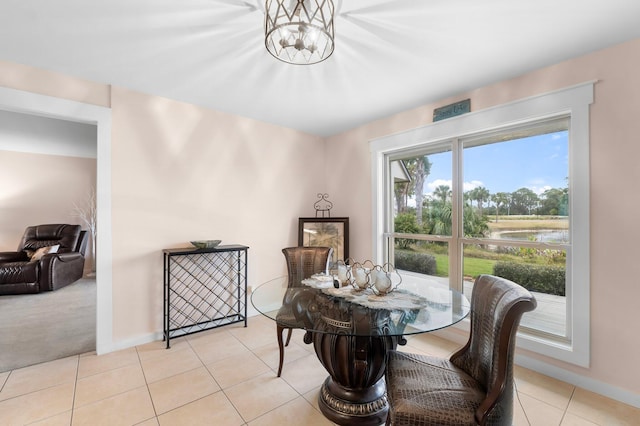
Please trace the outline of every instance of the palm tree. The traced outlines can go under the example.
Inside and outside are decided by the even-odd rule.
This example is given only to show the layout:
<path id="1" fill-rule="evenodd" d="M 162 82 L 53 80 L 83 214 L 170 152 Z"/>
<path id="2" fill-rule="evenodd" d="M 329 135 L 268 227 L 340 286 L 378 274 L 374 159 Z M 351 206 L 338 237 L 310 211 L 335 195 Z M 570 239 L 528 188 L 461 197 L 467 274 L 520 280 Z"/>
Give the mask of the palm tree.
<path id="1" fill-rule="evenodd" d="M 473 190 L 474 192 L 475 198 L 473 198 L 477 201 L 479 210 L 479 213 L 482 217 L 483 211 L 483 203 L 484 201 L 488 201 L 490 197 L 490 192 L 484 187 L 478 187 Z"/>
<path id="2" fill-rule="evenodd" d="M 496 222 L 498 222 L 499 208 L 503 205 L 508 205 L 509 201 L 509 194 L 504 192 L 499 192 L 491 196 L 491 200 L 495 203 L 496 207 Z"/>
<path id="3" fill-rule="evenodd" d="M 423 208 L 424 186 L 424 182 L 426 178 L 430 173 L 432 164 L 426 155 L 422 157 L 417 158 L 415 172 L 415 177 L 414 181 L 415 183 L 414 190 L 416 201 L 416 217 L 418 226 L 422 224 L 422 212 Z"/>
<path id="4" fill-rule="evenodd" d="M 451 203 L 444 202 L 443 204 L 438 206 L 430 211 L 430 220 L 432 224 L 432 230 L 431 234 L 438 235 L 444 235 L 448 236 L 452 235 L 452 208 Z"/>
<path id="5" fill-rule="evenodd" d="M 449 186 L 447 185 L 439 185 L 434 191 L 434 197 L 441 199 L 442 205 L 446 204 L 447 200 L 450 196 L 451 194 L 451 190 Z"/>

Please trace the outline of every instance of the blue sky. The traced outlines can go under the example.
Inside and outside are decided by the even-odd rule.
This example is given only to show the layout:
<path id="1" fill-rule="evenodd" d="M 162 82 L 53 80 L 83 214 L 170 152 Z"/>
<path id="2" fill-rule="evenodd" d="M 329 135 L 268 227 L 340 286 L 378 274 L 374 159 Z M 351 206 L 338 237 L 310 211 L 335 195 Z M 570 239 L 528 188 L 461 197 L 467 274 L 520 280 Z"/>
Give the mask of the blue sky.
<path id="1" fill-rule="evenodd" d="M 512 192 L 523 187 L 528 188 L 539 194 L 550 188 L 564 188 L 568 174 L 568 132 L 560 132 L 497 143 L 490 144 L 464 149 L 464 172 L 465 192 L 482 185 L 493 194 L 497 192 Z M 442 184 L 451 186 L 451 153 L 429 155 L 430 160 L 433 164 L 425 185 L 425 193 L 429 194 L 436 187 Z"/>

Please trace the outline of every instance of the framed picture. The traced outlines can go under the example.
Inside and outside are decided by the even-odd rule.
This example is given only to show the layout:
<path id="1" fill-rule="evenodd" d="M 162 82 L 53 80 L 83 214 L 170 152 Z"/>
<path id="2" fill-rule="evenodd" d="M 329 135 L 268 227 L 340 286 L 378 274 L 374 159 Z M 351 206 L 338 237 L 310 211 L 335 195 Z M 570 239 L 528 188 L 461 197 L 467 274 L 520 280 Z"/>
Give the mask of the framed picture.
<path id="1" fill-rule="evenodd" d="M 312 247 L 316 246 L 329 247 L 333 247 L 333 252 L 331 262 L 334 263 L 340 260 L 346 260 L 349 256 L 349 217 L 341 218 L 299 218 L 298 241 L 298 246 Z"/>

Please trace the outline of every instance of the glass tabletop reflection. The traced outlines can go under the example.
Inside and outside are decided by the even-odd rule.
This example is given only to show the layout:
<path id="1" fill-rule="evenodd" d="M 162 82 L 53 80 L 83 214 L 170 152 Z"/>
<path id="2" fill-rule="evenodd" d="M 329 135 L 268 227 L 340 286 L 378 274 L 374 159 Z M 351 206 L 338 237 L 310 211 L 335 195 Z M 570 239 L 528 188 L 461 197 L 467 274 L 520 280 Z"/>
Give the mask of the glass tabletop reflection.
<path id="1" fill-rule="evenodd" d="M 462 320 L 469 314 L 470 304 L 467 298 L 460 292 L 441 286 L 425 286 L 409 291 L 399 288 L 385 295 L 378 295 L 371 289 L 360 290 L 350 286 L 335 288 L 332 280 L 308 279 L 292 287 L 288 285 L 288 277 L 284 276 L 266 282 L 255 288 L 251 295 L 251 303 L 258 312 L 286 327 L 303 329 L 314 332 L 358 336 L 399 336 L 416 334 L 433 331 L 450 326 Z"/>

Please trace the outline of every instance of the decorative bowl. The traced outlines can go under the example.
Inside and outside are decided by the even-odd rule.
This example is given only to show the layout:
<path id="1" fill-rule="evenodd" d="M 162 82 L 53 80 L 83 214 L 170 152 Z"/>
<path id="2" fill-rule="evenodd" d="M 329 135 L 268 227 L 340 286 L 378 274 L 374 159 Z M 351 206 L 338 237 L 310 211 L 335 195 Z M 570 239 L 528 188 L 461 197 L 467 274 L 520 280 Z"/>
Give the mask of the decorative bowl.
<path id="1" fill-rule="evenodd" d="M 214 248 L 220 244 L 222 240 L 199 240 L 197 241 L 191 241 L 190 243 L 195 247 L 199 249 L 210 248 Z"/>

